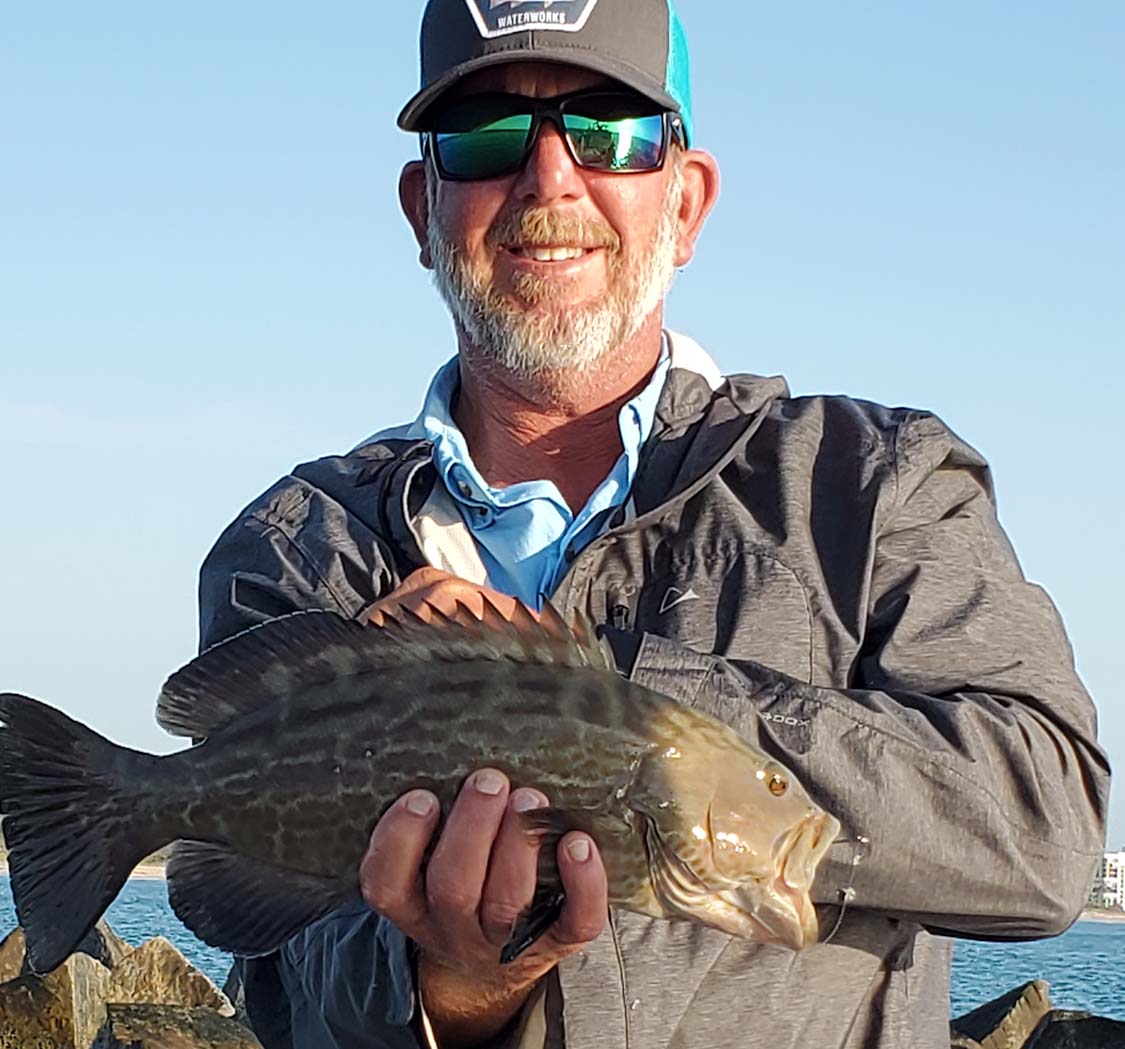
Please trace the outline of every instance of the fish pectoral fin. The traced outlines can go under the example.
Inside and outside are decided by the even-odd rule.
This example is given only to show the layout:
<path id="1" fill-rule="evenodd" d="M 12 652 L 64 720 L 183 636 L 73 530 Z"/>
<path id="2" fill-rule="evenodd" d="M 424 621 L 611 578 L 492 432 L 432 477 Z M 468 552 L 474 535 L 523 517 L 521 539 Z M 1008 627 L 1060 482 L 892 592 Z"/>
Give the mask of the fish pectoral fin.
<path id="1" fill-rule="evenodd" d="M 532 901 L 520 914 L 513 924 L 509 938 L 502 949 L 500 956 L 501 965 L 510 963 L 531 946 L 556 922 L 561 914 L 565 900 L 565 894 L 557 883 L 546 885 L 538 885 Z"/>
<path id="2" fill-rule="evenodd" d="M 596 835 L 593 826 L 570 810 L 550 806 L 521 813 L 525 830 L 539 840 L 537 883 L 532 901 L 517 917 L 500 956 L 501 963 L 506 964 L 514 960 L 526 950 L 556 922 L 561 914 L 565 898 L 558 867 L 557 852 L 560 840 L 569 831 L 582 830 Z"/>
<path id="3" fill-rule="evenodd" d="M 357 895 L 358 886 L 281 868 L 260 860 L 248 858 L 220 845 L 194 841 L 178 841 L 167 864 L 168 898 L 177 917 L 201 940 L 211 946 L 245 957 L 266 955 L 320 917 Z"/>
<path id="4" fill-rule="evenodd" d="M 592 831 L 592 827 L 576 817 L 575 813 L 569 810 L 552 806 L 524 811 L 521 815 L 525 829 L 540 840 L 541 854 L 548 851 L 553 858 L 559 841 L 567 832 L 574 830 Z"/>

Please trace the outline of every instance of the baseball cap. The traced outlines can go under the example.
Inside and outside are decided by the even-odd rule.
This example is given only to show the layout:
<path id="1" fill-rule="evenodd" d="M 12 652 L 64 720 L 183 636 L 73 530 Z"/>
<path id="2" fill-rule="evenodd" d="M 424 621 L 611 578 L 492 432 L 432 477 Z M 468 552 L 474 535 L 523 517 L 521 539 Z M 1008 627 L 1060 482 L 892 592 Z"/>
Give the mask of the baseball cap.
<path id="1" fill-rule="evenodd" d="M 426 130 L 427 111 L 443 93 L 474 71 L 507 62 L 534 61 L 565 63 L 608 75 L 681 116 L 688 142 L 692 141 L 692 122 L 689 60 L 686 37 L 671 0 L 428 0 L 421 27 L 421 87 L 402 110 L 397 124 L 407 131 Z"/>

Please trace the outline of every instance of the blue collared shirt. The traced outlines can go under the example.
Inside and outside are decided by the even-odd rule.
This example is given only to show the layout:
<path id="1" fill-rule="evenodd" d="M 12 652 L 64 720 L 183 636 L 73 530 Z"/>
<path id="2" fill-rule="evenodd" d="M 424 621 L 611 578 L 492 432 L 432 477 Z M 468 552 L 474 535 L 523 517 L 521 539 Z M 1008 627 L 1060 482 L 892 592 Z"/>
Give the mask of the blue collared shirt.
<path id="1" fill-rule="evenodd" d="M 626 502 L 636 474 L 640 450 L 652 430 L 656 407 L 671 361 L 665 349 L 648 384 L 619 410 L 618 421 L 623 451 L 613 468 L 575 515 L 551 480 L 522 481 L 501 489 L 490 486 L 474 464 L 465 439 L 453 418 L 451 409 L 459 384 L 458 359 L 452 359 L 436 373 L 412 431 L 420 432 L 433 443 L 436 468 L 474 538 L 492 588 L 516 597 L 537 611 L 545 597 L 549 597 L 574 556 L 602 531 L 611 513 Z"/>

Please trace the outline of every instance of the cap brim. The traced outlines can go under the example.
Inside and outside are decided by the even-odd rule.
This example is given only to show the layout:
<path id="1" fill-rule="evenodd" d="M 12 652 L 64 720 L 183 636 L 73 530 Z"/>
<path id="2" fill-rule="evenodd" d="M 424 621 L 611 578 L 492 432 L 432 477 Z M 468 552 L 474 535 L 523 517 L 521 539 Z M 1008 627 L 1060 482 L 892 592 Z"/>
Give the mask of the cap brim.
<path id="1" fill-rule="evenodd" d="M 397 123 L 405 131 L 424 131 L 426 112 L 440 96 L 471 74 L 484 68 L 517 62 L 543 62 L 569 65 L 604 74 L 617 80 L 671 111 L 679 112 L 679 104 L 651 75 L 636 67 L 622 61 L 570 47 L 538 47 L 533 50 L 495 52 L 474 58 L 455 66 L 412 97 L 400 113 Z"/>

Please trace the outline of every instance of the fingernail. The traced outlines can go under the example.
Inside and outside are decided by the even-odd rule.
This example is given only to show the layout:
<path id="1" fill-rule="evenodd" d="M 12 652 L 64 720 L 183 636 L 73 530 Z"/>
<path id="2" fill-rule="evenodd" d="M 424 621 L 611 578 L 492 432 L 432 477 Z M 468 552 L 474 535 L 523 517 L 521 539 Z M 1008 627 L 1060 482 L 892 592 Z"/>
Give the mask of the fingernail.
<path id="1" fill-rule="evenodd" d="M 545 807 L 548 803 L 546 797 L 531 789 L 522 788 L 514 792 L 512 799 L 512 809 L 517 812 L 524 812 Z"/>
<path id="2" fill-rule="evenodd" d="M 494 770 L 487 769 L 477 772 L 474 778 L 474 786 L 480 793 L 493 796 L 498 795 L 504 787 L 505 779 L 500 773 Z"/>
<path id="3" fill-rule="evenodd" d="M 590 841 L 584 837 L 580 837 L 569 842 L 567 846 L 567 851 L 570 858 L 577 862 L 582 863 L 586 862 L 590 858 L 591 852 L 591 848 Z"/>
<path id="4" fill-rule="evenodd" d="M 404 803 L 407 810 L 418 816 L 428 816 L 433 811 L 436 799 L 427 791 L 415 791 L 407 796 Z"/>

